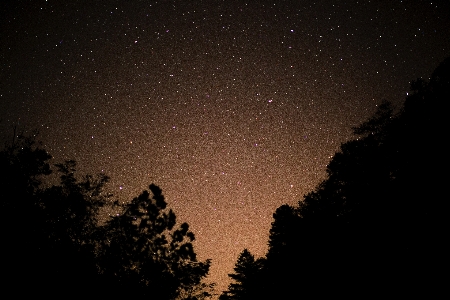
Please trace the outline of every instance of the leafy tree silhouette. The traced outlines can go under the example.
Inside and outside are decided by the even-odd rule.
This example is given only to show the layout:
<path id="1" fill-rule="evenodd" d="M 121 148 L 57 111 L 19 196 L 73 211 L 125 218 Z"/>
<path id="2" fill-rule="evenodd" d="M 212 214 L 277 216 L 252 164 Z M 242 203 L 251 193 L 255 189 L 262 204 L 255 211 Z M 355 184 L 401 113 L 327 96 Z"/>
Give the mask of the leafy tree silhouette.
<path id="1" fill-rule="evenodd" d="M 223 293 L 219 298 L 219 299 L 223 300 L 254 299 L 256 298 L 259 278 L 263 268 L 264 260 L 260 258 L 260 259 L 255 260 L 254 256 L 246 249 L 244 249 L 239 256 L 234 268 L 235 273 L 227 275 L 235 281 L 229 285 L 228 290 Z"/>
<path id="2" fill-rule="evenodd" d="M 111 195 L 104 192 L 105 184 L 109 181 L 109 177 L 103 174 L 98 174 L 97 176 L 85 175 L 80 182 L 75 176 L 76 161 L 72 160 L 68 160 L 63 163 L 55 165 L 60 173 L 60 185 L 54 185 L 38 193 L 40 206 L 44 212 L 49 234 L 54 235 L 54 240 L 68 239 L 77 244 L 87 243 L 96 230 L 98 222 L 99 209 L 104 206 Z"/>
<path id="3" fill-rule="evenodd" d="M 217 295 L 214 290 L 216 285 L 215 283 L 209 283 L 201 282 L 198 284 L 193 286 L 187 287 L 178 294 L 180 295 L 176 298 L 178 299 L 189 300 L 199 300 L 210 299 L 214 296 Z"/>
<path id="4" fill-rule="evenodd" d="M 35 260 L 34 251 L 38 242 L 39 215 L 40 209 L 35 197 L 39 190 L 43 178 L 51 173 L 49 162 L 51 156 L 35 140 L 36 131 L 29 136 L 17 134 L 15 128 L 11 144 L 6 142 L 4 147 L 0 152 L 0 195 L 2 212 L 1 227 L 2 250 L 4 259 L 1 270 L 6 288 L 23 279 L 24 275 L 22 271 L 30 266 Z"/>
<path id="5" fill-rule="evenodd" d="M 193 247 L 194 234 L 190 231 L 187 223 L 182 224 L 175 230 L 176 218 L 172 210 L 166 210 L 167 205 L 160 188 L 153 184 L 148 187 L 152 193 L 152 198 L 148 191 L 144 191 L 129 204 L 125 205 L 123 213 L 115 217 L 103 228 L 106 236 L 100 257 L 99 264 L 101 271 L 110 281 L 115 282 L 115 287 L 127 287 L 125 294 L 130 296 L 130 290 L 134 291 L 139 295 L 155 296 L 159 299 L 173 299 L 183 294 L 189 294 L 189 290 L 201 283 L 201 279 L 207 275 L 211 261 L 198 262 Z"/>
<path id="6" fill-rule="evenodd" d="M 37 195 L 36 200 L 39 204 L 41 210 L 40 214 L 39 239 L 39 262 L 34 266 L 34 270 L 39 270 L 41 278 L 45 270 L 45 280 L 50 281 L 62 288 L 73 289 L 74 286 L 82 286 L 95 290 L 95 282 L 99 279 L 96 264 L 96 254 L 100 242 L 103 237 L 99 236 L 98 223 L 99 210 L 107 201 L 110 195 L 104 192 L 104 187 L 109 179 L 106 175 L 100 174 L 96 176 L 86 175 L 79 181 L 75 176 L 76 161 L 69 160 L 55 165 L 60 175 L 60 183 L 40 191 Z M 48 288 L 48 283 L 42 285 Z"/>
<path id="7" fill-rule="evenodd" d="M 449 249 L 442 237 L 447 235 L 449 227 L 445 199 L 446 176 L 442 174 L 442 162 L 445 158 L 447 148 L 445 138 L 448 127 L 446 104 L 450 98 L 450 57 L 433 72 L 429 82 L 420 79 L 411 83 L 412 93 L 408 96 L 402 109 L 395 115 L 389 102 L 383 102 L 373 117 L 354 129 L 355 139 L 343 144 L 327 167 L 327 178 L 303 199 L 297 207 L 283 206 L 276 210 L 271 229 L 263 282 L 266 296 L 281 298 L 302 294 L 319 296 L 324 293 L 350 295 L 356 291 L 355 287 L 376 293 L 416 294 L 420 292 L 428 293 L 446 286 L 436 270 L 444 271 L 441 266 Z M 296 282 L 301 282 L 301 290 L 296 286 Z"/>
<path id="8" fill-rule="evenodd" d="M 51 156 L 43 149 L 41 144 L 35 141 L 35 137 L 37 136 L 37 132 L 33 132 L 29 137 L 22 134 L 17 135 L 14 129 L 14 137 L 11 143 L 5 143 L 4 147 L 0 154 L 1 182 L 2 188 L 0 192 L 3 200 L 2 204 L 5 210 L 10 205 L 20 205 L 21 201 L 4 201 L 13 197 L 9 191 L 13 190 L 20 194 L 14 194 L 15 197 L 26 197 L 34 194 L 38 189 L 42 182 L 42 177 L 51 174 L 49 162 Z"/>
<path id="9" fill-rule="evenodd" d="M 4 259 L 1 271 L 5 292 L 12 291 L 18 296 L 37 295 L 57 298 L 62 290 L 70 291 L 71 296 L 85 296 L 88 290 L 90 296 L 151 296 L 160 299 L 205 299 L 211 296 L 213 285 L 200 282 L 208 273 L 210 261 L 198 262 L 192 244 L 194 236 L 186 222 L 175 229 L 176 219 L 173 211 L 169 210 L 160 189 L 154 185 L 150 185 L 152 198 L 147 190 L 123 208 L 122 214 L 112 219 L 101 227 L 98 222 L 100 208 L 107 203 L 110 196 L 103 190 L 109 178 L 102 173 L 96 176 L 86 175 L 79 180 L 76 175 L 76 163 L 72 159 L 55 165 L 60 177 L 59 183 L 46 188 L 42 183 L 51 172 L 49 161 L 51 156 L 35 142 L 35 136 L 25 137 L 20 135 L 0 151 L 0 192 L 4 213 L 1 231 Z"/>

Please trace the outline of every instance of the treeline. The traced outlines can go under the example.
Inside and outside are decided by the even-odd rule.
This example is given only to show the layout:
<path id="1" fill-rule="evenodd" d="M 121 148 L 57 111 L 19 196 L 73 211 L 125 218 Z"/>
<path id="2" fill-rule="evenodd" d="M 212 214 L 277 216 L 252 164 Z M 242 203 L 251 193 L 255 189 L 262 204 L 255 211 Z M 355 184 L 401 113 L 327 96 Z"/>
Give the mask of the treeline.
<path id="1" fill-rule="evenodd" d="M 160 188 L 154 185 L 127 204 L 113 203 L 103 189 L 109 178 L 105 175 L 76 177 L 74 160 L 55 165 L 60 182 L 48 187 L 49 175 L 53 172 L 49 162 L 51 156 L 36 142 L 34 136 L 25 137 L 14 133 L 14 137 L 0 153 L 1 245 L 2 251 L 1 284 L 4 297 L 23 298 L 36 296 L 54 299 L 82 297 L 94 298 L 143 297 L 155 299 L 205 299 L 211 296 L 212 286 L 202 283 L 209 270 L 211 260 L 198 261 L 192 245 L 194 236 L 186 222 L 177 226 L 175 213 L 168 208 Z M 112 205 L 120 213 L 103 223 L 99 223 L 99 212 L 105 205 Z"/>
<path id="2" fill-rule="evenodd" d="M 354 129 L 355 138 L 343 144 L 327 166 L 327 178 L 295 206 L 283 205 L 276 210 L 270 232 L 268 253 L 265 257 L 256 259 L 246 248 L 240 255 L 230 276 L 233 281 L 219 299 L 290 299 L 332 297 L 368 298 L 372 296 L 397 296 L 402 297 L 423 295 L 428 298 L 439 295 L 447 284 L 448 248 L 449 227 L 447 205 L 449 198 L 447 189 L 448 123 L 449 118 L 447 108 L 450 101 L 450 57 L 438 66 L 428 81 L 419 79 L 411 83 L 411 90 L 399 112 L 394 113 L 391 103 L 383 102 L 373 117 Z"/>
<path id="3" fill-rule="evenodd" d="M 420 292 L 429 297 L 446 286 L 448 244 L 447 189 L 447 145 L 448 127 L 447 104 L 450 100 L 450 57 L 433 72 L 428 81 L 419 79 L 411 83 L 411 91 L 400 110 L 395 113 L 389 102 L 382 102 L 374 116 L 354 129 L 355 138 L 343 144 L 327 166 L 327 178 L 295 206 L 283 205 L 275 211 L 268 243 L 269 248 L 265 257 L 256 258 L 245 248 L 237 260 L 228 290 L 221 294 L 219 299 L 289 299 L 305 297 L 341 296 L 365 298 L 375 295 L 415 296 Z M 127 204 L 114 203 L 104 189 L 109 179 L 105 174 L 76 176 L 76 163 L 70 160 L 50 167 L 51 156 L 37 143 L 33 135 L 27 137 L 15 134 L 0 152 L 0 187 L 2 259 L 1 273 L 3 294 L 21 298 L 37 294 L 48 298 L 75 297 L 144 297 L 156 299 L 203 299 L 212 297 L 213 286 L 202 283 L 210 268 L 210 260 L 198 261 L 192 243 L 195 238 L 187 223 L 177 225 L 175 213 L 168 208 L 160 188 L 154 185 Z M 105 222 L 99 222 L 100 209 L 111 204 L 120 212 Z M 57 173 L 58 183 L 49 186 L 49 178 Z"/>

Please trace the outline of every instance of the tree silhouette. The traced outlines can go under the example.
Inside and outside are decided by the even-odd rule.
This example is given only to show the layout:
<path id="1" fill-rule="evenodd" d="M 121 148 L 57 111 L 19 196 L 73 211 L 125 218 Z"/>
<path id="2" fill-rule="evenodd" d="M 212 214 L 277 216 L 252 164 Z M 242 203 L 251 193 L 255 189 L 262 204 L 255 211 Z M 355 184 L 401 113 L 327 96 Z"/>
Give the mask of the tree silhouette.
<path id="1" fill-rule="evenodd" d="M 235 281 L 229 285 L 228 290 L 223 293 L 222 294 L 219 299 L 223 300 L 254 299 L 257 295 L 259 281 L 263 266 L 265 260 L 261 259 L 255 260 L 254 256 L 246 249 L 244 249 L 239 256 L 234 268 L 234 273 L 227 275 Z"/>
<path id="2" fill-rule="evenodd" d="M 21 134 L 17 135 L 14 129 L 14 137 L 11 144 L 6 143 L 2 151 L 0 151 L 0 177 L 2 205 L 4 210 L 8 210 L 9 205 L 13 209 L 14 205 L 20 205 L 24 203 L 20 201 L 9 201 L 9 199 L 20 197 L 25 198 L 35 193 L 38 189 L 42 182 L 42 178 L 51 173 L 49 162 L 51 156 L 43 149 L 41 144 L 35 141 L 37 132 L 32 133 L 29 137 Z M 14 190 L 14 194 L 9 192 Z"/>
<path id="3" fill-rule="evenodd" d="M 199 284 L 189 287 L 187 287 L 179 293 L 177 299 L 190 300 L 198 300 L 211 299 L 213 296 L 217 295 L 214 291 L 216 284 L 214 283 L 210 283 L 200 282 Z"/>
<path id="4" fill-rule="evenodd" d="M 33 268 L 37 270 L 45 270 L 46 275 L 40 274 L 47 281 L 51 281 L 61 287 L 72 288 L 76 286 L 85 286 L 94 289 L 96 280 L 98 280 L 98 273 L 95 260 L 100 241 L 103 237 L 99 235 L 98 222 L 99 210 L 106 202 L 109 196 L 103 189 L 109 179 L 106 175 L 100 174 L 96 176 L 86 175 L 79 181 L 75 175 L 76 161 L 70 160 L 55 165 L 60 176 L 60 183 L 40 191 L 36 196 L 36 200 L 40 208 L 40 222 L 38 228 L 40 232 L 39 239 L 39 255 L 41 259 Z"/>
<path id="5" fill-rule="evenodd" d="M 2 252 L 4 261 L 1 268 L 6 288 L 24 279 L 23 270 L 29 268 L 37 259 L 35 254 L 39 244 L 39 237 L 41 220 L 39 204 L 36 200 L 36 195 L 39 191 L 43 178 L 51 173 L 49 162 L 51 156 L 35 140 L 36 132 L 29 136 L 17 135 L 15 129 L 11 144 L 7 142 L 0 152 L 0 194 L 2 213 L 0 234 L 2 241 Z"/>
<path id="6" fill-rule="evenodd" d="M 404 106 L 396 114 L 389 102 L 383 102 L 373 117 L 354 129 L 355 139 L 343 144 L 327 166 L 327 177 L 295 207 L 285 205 L 276 210 L 271 230 L 263 283 L 267 296 L 280 298 L 313 293 L 317 297 L 324 293 L 350 295 L 355 292 L 355 286 L 379 294 L 394 292 L 411 295 L 420 292 L 428 293 L 445 286 L 437 271 L 445 259 L 449 249 L 442 237 L 446 236 L 449 228 L 446 206 L 443 196 L 446 192 L 446 177 L 442 172 L 447 148 L 445 138 L 448 127 L 445 105 L 450 99 L 450 57 L 433 72 L 429 82 L 420 79 L 411 83 L 411 93 L 406 99 Z M 301 289 L 296 286 L 296 282 L 301 283 Z"/>
<path id="7" fill-rule="evenodd" d="M 130 203 L 126 205 L 122 214 L 112 218 L 103 229 L 106 235 L 99 263 L 100 270 L 110 280 L 116 283 L 116 287 L 132 287 L 136 294 L 143 295 L 156 296 L 160 299 L 174 299 L 181 294 L 189 293 L 192 288 L 200 283 L 202 278 L 206 276 L 210 265 L 210 261 L 198 262 L 192 244 L 195 235 L 190 231 L 187 223 L 183 223 L 175 230 L 176 218 L 172 210 L 167 210 L 165 200 L 160 188 L 152 184 L 149 188 L 152 193 L 152 198 L 148 191 L 144 191 Z M 124 294 L 130 295 L 129 288 Z"/>
<path id="8" fill-rule="evenodd" d="M 69 290 L 72 296 L 86 296 L 86 290 L 92 296 L 149 296 L 161 299 L 205 299 L 211 296 L 213 285 L 201 281 L 208 273 L 210 261 L 198 262 L 191 242 L 195 239 L 186 222 L 177 227 L 175 214 L 169 210 L 160 189 L 154 185 L 150 185 L 151 197 L 149 192 L 145 191 L 124 207 L 122 213 L 100 227 L 98 220 L 101 207 L 108 203 L 110 195 L 103 190 L 109 179 L 104 173 L 96 176 L 87 175 L 78 179 L 76 175 L 76 163 L 72 159 L 55 165 L 60 182 L 51 186 L 45 177 L 51 173 L 49 162 L 51 156 L 35 142 L 35 136 L 25 137 L 20 135 L 0 151 L 0 192 L 3 211 L 1 234 L 4 260 L 1 272 L 6 292 L 14 290 L 16 296 L 39 295 L 53 298 L 58 296 L 61 290 Z"/>

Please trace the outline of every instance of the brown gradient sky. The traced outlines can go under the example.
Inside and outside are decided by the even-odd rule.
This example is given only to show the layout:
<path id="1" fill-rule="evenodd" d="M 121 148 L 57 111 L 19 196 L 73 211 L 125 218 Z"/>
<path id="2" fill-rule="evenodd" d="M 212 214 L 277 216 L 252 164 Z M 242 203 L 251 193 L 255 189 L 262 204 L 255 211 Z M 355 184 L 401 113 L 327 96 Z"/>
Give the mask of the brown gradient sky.
<path id="1" fill-rule="evenodd" d="M 107 188 L 122 202 L 136 196 L 152 182 L 161 187 L 179 222 L 187 221 L 196 235 L 196 249 L 200 259 L 211 258 L 213 262 L 210 279 L 218 283 L 218 291 L 227 287 L 229 274 L 239 254 L 245 247 L 259 257 L 265 254 L 273 211 L 283 203 L 295 204 L 324 177 L 326 164 L 342 142 L 351 138 L 351 129 L 372 114 L 384 98 L 398 105 L 403 102 L 412 79 L 429 76 L 433 70 L 450 52 L 450 5 L 448 1 L 332 1 L 57 1 L 6 1 L 1 3 L 0 78 L 0 131 L 2 140 L 11 136 L 13 125 L 26 132 L 36 129 L 55 163 L 67 159 L 77 159 L 80 174 L 104 172 L 112 178 Z"/>

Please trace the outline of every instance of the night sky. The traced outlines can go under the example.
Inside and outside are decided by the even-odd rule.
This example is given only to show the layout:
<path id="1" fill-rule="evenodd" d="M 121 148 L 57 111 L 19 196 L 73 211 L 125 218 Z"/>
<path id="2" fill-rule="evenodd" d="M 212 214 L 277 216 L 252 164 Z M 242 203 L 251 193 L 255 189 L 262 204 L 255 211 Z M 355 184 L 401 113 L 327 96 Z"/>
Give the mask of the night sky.
<path id="1" fill-rule="evenodd" d="M 104 172 L 112 178 L 107 187 L 120 201 L 129 201 L 152 183 L 161 187 L 179 222 L 188 222 L 196 236 L 195 249 L 201 260 L 211 258 L 213 262 L 209 279 L 217 283 L 219 292 L 229 284 L 227 274 L 231 272 L 239 254 L 245 247 L 257 256 L 265 255 L 273 212 L 282 204 L 295 204 L 324 178 L 326 165 L 342 143 L 351 137 L 351 127 L 356 126 L 372 114 L 383 99 L 393 101 L 397 107 L 403 103 L 411 80 L 421 77 L 427 79 L 436 66 L 450 54 L 450 1 L 350 0 L 346 1 L 77 1 L 2 1 L 0 20 L 0 135 L 2 142 L 11 138 L 14 126 L 26 133 L 38 128 L 45 148 L 53 155 L 52 163 L 75 158 L 80 174 Z"/>

